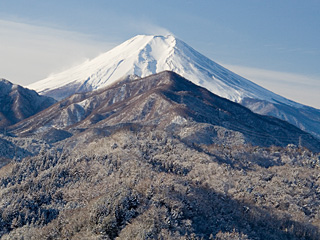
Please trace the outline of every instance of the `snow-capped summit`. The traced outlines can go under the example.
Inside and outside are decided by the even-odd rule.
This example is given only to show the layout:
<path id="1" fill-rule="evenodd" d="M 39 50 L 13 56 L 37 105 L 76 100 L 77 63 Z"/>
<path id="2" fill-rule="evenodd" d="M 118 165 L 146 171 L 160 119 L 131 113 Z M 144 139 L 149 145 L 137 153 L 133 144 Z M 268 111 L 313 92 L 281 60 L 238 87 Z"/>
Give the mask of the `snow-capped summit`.
<path id="1" fill-rule="evenodd" d="M 173 71 L 190 80 L 194 83 L 204 87 L 216 94 L 234 101 L 239 102 L 246 97 L 274 102 L 283 102 L 291 105 L 293 103 L 284 98 L 269 91 L 243 78 L 228 70 L 199 53 L 182 41 L 171 35 L 164 36 L 146 35 L 138 35 L 128 40 L 109 51 L 91 60 L 87 61 L 80 65 L 63 72 L 49 76 L 48 78 L 30 85 L 28 87 L 36 90 L 41 94 L 48 95 L 60 99 L 67 97 L 74 93 L 93 90 L 108 86 L 114 83 L 118 80 L 129 75 L 136 75 L 140 77 L 144 77 L 167 70 Z"/>

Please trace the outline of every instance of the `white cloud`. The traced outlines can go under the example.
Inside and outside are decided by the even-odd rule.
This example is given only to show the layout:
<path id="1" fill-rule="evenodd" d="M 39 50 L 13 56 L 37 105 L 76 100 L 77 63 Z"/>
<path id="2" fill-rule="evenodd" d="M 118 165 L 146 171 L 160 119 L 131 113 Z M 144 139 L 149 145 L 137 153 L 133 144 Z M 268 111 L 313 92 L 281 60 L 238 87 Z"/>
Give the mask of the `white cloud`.
<path id="1" fill-rule="evenodd" d="M 90 36 L 74 32 L 66 31 L 20 23 L 8 21 L 0 20 L 0 77 L 5 78 L 15 83 L 23 85 L 27 85 L 31 83 L 47 77 L 50 73 L 57 72 L 70 67 L 85 60 L 85 58 L 90 58 L 94 57 L 100 53 L 108 50 L 117 44 L 110 42 L 100 42 L 96 41 Z"/>
<path id="2" fill-rule="evenodd" d="M 134 19 L 133 19 L 129 21 L 130 23 L 130 28 L 137 32 L 142 32 L 143 34 L 158 35 L 175 35 L 167 29 L 160 26 L 154 24 L 147 20 L 141 20 L 141 21 Z"/>
<path id="3" fill-rule="evenodd" d="M 320 79 L 304 75 L 284 72 L 274 71 L 262 69 L 233 65 L 223 64 L 223 66 L 244 77 L 267 89 L 287 98 L 303 104 L 318 108 L 320 109 Z"/>

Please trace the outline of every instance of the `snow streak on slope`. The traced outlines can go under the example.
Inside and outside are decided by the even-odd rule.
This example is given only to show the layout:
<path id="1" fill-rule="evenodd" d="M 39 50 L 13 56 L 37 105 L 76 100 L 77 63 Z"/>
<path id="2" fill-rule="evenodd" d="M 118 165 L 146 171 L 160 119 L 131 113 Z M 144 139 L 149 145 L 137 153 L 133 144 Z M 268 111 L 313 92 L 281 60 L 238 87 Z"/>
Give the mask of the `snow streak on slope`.
<path id="1" fill-rule="evenodd" d="M 218 95 L 234 101 L 239 102 L 246 97 L 268 101 L 274 103 L 283 103 L 293 106 L 300 107 L 301 105 L 284 98 L 271 92 L 228 70 L 204 56 L 180 40 L 171 35 L 163 36 L 138 35 L 92 60 L 86 62 L 69 70 L 51 76 L 43 80 L 30 85 L 28 87 L 36 90 L 41 94 L 45 94 L 50 96 L 50 92 L 55 91 L 67 85 L 70 90 L 62 96 L 66 97 L 78 91 L 89 91 L 108 86 L 114 83 L 118 80 L 129 75 L 136 75 L 140 77 L 145 77 L 166 70 L 173 71 Z M 77 87 L 72 88 L 73 85 Z"/>

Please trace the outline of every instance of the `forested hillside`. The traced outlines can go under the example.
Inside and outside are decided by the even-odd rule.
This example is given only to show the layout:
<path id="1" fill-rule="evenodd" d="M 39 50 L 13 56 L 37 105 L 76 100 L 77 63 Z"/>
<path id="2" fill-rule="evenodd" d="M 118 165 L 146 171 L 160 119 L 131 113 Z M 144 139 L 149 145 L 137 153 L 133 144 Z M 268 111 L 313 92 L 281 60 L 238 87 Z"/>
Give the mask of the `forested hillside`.
<path id="1" fill-rule="evenodd" d="M 84 145 L 78 148 L 60 153 L 54 150 L 41 152 L 38 156 L 15 161 L 0 169 L 0 226 L 2 239 L 238 239 L 319 239 L 320 217 L 320 180 L 319 167 L 320 155 L 291 145 L 285 148 L 277 147 L 262 147 L 247 145 L 232 146 L 187 144 L 163 131 L 152 131 L 145 129 L 139 131 L 120 129 L 109 136 Z"/>

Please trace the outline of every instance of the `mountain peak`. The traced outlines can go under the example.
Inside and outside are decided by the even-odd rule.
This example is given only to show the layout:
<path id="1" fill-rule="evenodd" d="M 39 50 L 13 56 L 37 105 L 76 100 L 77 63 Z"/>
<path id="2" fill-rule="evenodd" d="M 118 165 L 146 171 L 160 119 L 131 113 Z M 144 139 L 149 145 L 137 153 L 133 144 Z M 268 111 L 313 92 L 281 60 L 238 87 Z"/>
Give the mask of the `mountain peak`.
<path id="1" fill-rule="evenodd" d="M 16 87 L 18 86 L 16 85 L 15 85 L 9 81 L 5 79 L 1 78 L 3 79 L 0 79 L 0 92 L 1 96 L 8 95 L 10 92 L 11 91 Z"/>
<path id="2" fill-rule="evenodd" d="M 239 102 L 245 98 L 251 98 L 265 100 L 275 103 L 281 102 L 290 105 L 300 105 L 271 92 L 228 70 L 204 56 L 185 43 L 174 36 L 169 34 L 164 36 L 160 35 L 138 35 L 128 40 L 107 52 L 91 60 L 63 72 L 49 76 L 48 78 L 28 86 L 45 95 L 60 99 L 70 96 L 74 93 L 90 91 L 112 85 L 120 79 L 130 75 L 136 75 L 140 77 L 144 77 L 167 70 L 173 71 L 199 85 L 220 96 L 236 102 Z"/>
<path id="3" fill-rule="evenodd" d="M 46 108 L 50 106 L 57 101 L 53 99 L 45 96 L 39 96 L 35 91 L 24 88 L 19 85 L 14 84 L 9 81 L 4 79 L 0 79 L 0 130 L 18 122 L 33 115 Z"/>
<path id="4" fill-rule="evenodd" d="M 5 79 L 1 78 L 0 81 L 0 88 L 6 87 L 10 87 L 11 88 L 14 84 L 9 81 Z"/>
<path id="5" fill-rule="evenodd" d="M 94 90 L 111 85 L 117 81 L 131 75 L 135 75 L 139 77 L 144 77 L 166 70 L 171 70 L 168 60 L 174 51 L 177 39 L 171 35 L 164 36 L 158 35 L 137 35 L 109 51 L 95 58 L 80 65 L 58 74 L 54 74 L 43 80 L 28 86 L 42 94 L 51 96 L 57 99 L 62 99 L 69 96 L 74 93 Z"/>
<path id="6" fill-rule="evenodd" d="M 11 84 L 11 85 L 13 84 L 9 81 L 3 78 L 0 78 L 0 83 L 3 84 Z"/>
<path id="7" fill-rule="evenodd" d="M 150 41 L 157 40 L 164 41 L 168 40 L 172 41 L 173 40 L 177 40 L 177 39 L 174 35 L 170 34 L 164 35 L 148 35 L 140 34 L 142 35 L 137 35 L 131 38 L 124 42 L 124 43 L 129 42 L 138 41 L 142 40 L 143 41 Z"/>

